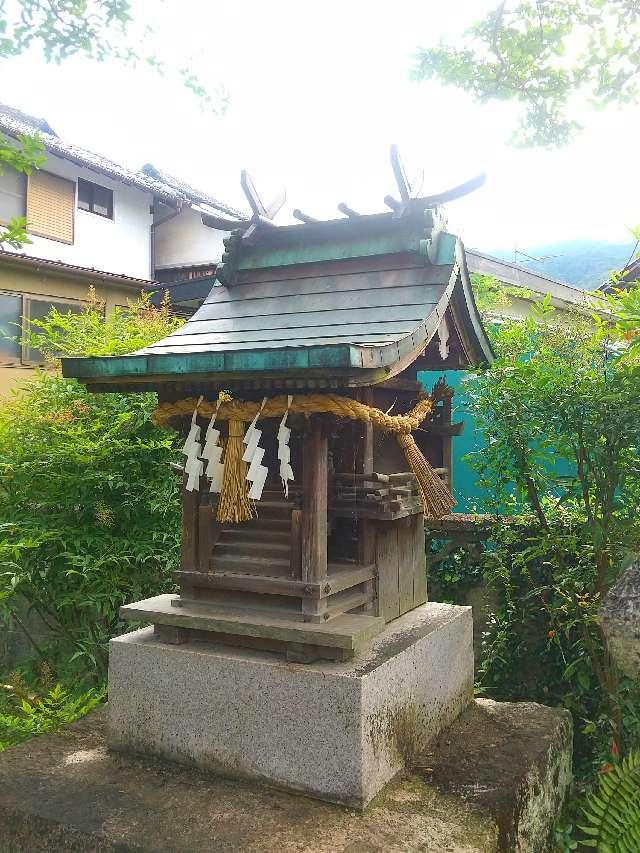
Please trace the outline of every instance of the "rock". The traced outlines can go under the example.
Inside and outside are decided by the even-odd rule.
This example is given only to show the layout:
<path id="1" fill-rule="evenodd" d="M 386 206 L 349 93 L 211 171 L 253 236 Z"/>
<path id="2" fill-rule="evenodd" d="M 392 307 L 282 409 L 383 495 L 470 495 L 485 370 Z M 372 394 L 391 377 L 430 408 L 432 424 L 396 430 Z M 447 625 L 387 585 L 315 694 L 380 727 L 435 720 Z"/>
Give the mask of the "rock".
<path id="1" fill-rule="evenodd" d="M 640 557 L 635 557 L 616 583 L 609 591 L 603 601 L 599 610 L 599 622 L 604 635 L 610 655 L 621 672 L 633 679 L 640 679 Z"/>
<path id="2" fill-rule="evenodd" d="M 57 735 L 45 735 L 0 754 L 0 853 L 141 853 L 201 853 L 241 851 L 252 853 L 489 853 L 542 850 L 570 774 L 570 723 L 568 714 L 530 704 L 504 705 L 479 701 L 473 704 L 430 750 L 417 759 L 413 775 L 393 781 L 374 800 L 364 813 L 259 785 L 209 776 L 175 764 L 109 753 L 104 744 L 104 710 L 97 711 Z"/>
<path id="3" fill-rule="evenodd" d="M 572 725 L 570 712 L 531 703 L 501 703 L 479 698 L 425 752 L 416 771 L 429 785 L 474 807 L 484 814 L 490 814 L 498 828 L 499 850 L 520 853 L 541 853 L 547 849 L 548 835 L 555 818 L 560 812 L 572 779 Z"/>

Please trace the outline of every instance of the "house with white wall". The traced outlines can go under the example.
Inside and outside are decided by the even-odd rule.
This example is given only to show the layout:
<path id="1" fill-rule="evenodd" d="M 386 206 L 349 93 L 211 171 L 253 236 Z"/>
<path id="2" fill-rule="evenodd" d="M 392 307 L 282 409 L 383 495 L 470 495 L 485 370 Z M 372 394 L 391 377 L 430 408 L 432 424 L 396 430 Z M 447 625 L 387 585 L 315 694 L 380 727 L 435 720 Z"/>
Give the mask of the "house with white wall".
<path id="1" fill-rule="evenodd" d="M 0 105 L 0 132 L 11 142 L 37 133 L 43 144 L 47 162 L 27 176 L 6 167 L 0 177 L 0 226 L 15 217 L 26 217 L 30 243 L 17 250 L 0 248 L 0 395 L 37 365 L 40 356 L 18 343 L 19 327 L 31 318 L 44 316 L 53 304 L 60 310 L 80 310 L 86 302 L 88 287 L 92 284 L 108 312 L 116 305 L 123 305 L 156 280 L 173 281 L 212 271 L 221 256 L 223 236 L 245 218 L 242 213 L 150 166 L 135 172 L 58 137 L 46 119 L 32 117 L 12 107 Z M 219 227 L 204 227 L 202 217 L 219 218 Z"/>

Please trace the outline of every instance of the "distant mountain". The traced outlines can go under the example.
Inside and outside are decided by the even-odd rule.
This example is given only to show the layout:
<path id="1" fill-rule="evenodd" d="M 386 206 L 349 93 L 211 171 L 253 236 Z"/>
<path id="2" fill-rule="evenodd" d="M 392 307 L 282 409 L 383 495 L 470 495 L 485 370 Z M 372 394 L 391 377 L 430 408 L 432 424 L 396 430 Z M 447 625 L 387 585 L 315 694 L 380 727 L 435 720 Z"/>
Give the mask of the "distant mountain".
<path id="1" fill-rule="evenodd" d="M 629 260 L 635 244 L 631 242 L 625 244 L 592 240 L 575 240 L 528 247 L 519 247 L 517 251 L 506 249 L 493 250 L 489 253 L 539 273 L 548 275 L 587 290 L 594 289 L 607 279 L 611 271 L 622 268 Z"/>

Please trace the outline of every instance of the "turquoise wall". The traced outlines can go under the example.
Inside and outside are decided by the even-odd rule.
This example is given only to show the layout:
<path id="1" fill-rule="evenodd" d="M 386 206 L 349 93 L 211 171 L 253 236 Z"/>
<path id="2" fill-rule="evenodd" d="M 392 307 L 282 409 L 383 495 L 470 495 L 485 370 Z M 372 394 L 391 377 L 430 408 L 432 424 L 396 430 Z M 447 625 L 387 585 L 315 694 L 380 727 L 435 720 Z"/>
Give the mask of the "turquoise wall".
<path id="1" fill-rule="evenodd" d="M 444 376 L 446 383 L 454 389 L 452 419 L 454 423 L 463 421 L 464 427 L 462 434 L 453 438 L 453 495 L 458 500 L 454 512 L 469 512 L 478 511 L 495 512 L 496 508 L 486 490 L 479 488 L 476 482 L 477 474 L 471 466 L 461 460 L 468 453 L 479 450 L 486 446 L 485 436 L 476 426 L 468 406 L 468 400 L 463 379 L 468 373 L 464 371 L 420 371 L 416 376 L 428 393 L 437 380 Z M 574 467 L 565 460 L 558 459 L 550 450 L 545 458 L 545 468 L 558 485 L 558 497 L 562 488 L 564 478 L 569 482 L 573 482 L 576 475 Z"/>
<path id="2" fill-rule="evenodd" d="M 467 408 L 467 400 L 463 378 L 468 372 L 459 370 L 449 370 L 445 371 L 419 371 L 417 377 L 426 391 L 430 391 L 437 380 L 444 376 L 446 383 L 454 389 L 452 422 L 464 421 L 464 428 L 462 434 L 453 438 L 453 477 L 453 495 L 458 500 L 454 512 L 470 512 L 481 509 L 486 493 L 476 485 L 477 473 L 461 459 L 467 454 L 484 447 L 486 443 L 483 434 L 476 428 L 473 418 Z"/>

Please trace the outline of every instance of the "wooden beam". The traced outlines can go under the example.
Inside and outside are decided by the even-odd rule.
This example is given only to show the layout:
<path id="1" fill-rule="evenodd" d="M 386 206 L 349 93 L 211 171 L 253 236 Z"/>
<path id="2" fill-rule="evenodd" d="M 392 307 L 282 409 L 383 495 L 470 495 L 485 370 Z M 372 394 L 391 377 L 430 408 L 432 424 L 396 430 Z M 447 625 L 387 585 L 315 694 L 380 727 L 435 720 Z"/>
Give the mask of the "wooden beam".
<path id="1" fill-rule="evenodd" d="M 332 475 L 332 479 L 337 482 L 341 482 L 345 481 L 349 483 L 353 481 L 359 482 L 364 481 L 383 483 L 394 483 L 398 484 L 406 482 L 410 482 L 417 483 L 415 475 L 412 471 L 383 474 L 374 472 L 368 473 L 362 473 L 340 472 Z"/>
<path id="2" fill-rule="evenodd" d="M 473 178 L 446 191 L 421 198 L 420 201 L 429 207 L 439 205 L 462 197 L 474 191 L 483 185 L 486 180 L 486 173 L 481 173 Z"/>
<path id="3" fill-rule="evenodd" d="M 398 576 L 399 598 L 399 614 L 403 614 L 414 608 L 414 582 L 416 571 L 414 559 L 414 530 L 411 516 L 397 523 L 398 549 Z"/>
<path id="4" fill-rule="evenodd" d="M 212 513 L 212 507 L 210 503 L 199 504 L 198 511 L 198 571 L 205 572 L 209 571 L 209 566 L 213 547 L 212 526 L 214 521 Z"/>
<path id="5" fill-rule="evenodd" d="M 398 526 L 394 523 L 387 523 L 378 527 L 376 546 L 377 552 L 379 613 L 387 623 L 398 617 L 400 613 L 399 571 L 398 558 Z"/>
<path id="6" fill-rule="evenodd" d="M 180 598 L 176 595 L 166 594 L 121 607 L 119 613 L 122 620 L 150 622 L 155 625 L 166 625 L 227 635 L 264 638 L 287 642 L 326 646 L 354 651 L 365 645 L 385 628 L 381 619 L 363 614 L 346 614 L 320 624 L 308 623 L 276 611 L 272 613 L 234 609 L 209 603 L 189 603 L 182 607 L 176 606 L 172 603 Z"/>
<path id="7" fill-rule="evenodd" d="M 411 518 L 412 532 L 413 530 L 414 566 L 415 575 L 414 582 L 414 607 L 420 606 L 426 602 L 427 598 L 427 564 L 426 543 L 424 523 L 424 518 L 421 514 Z"/>
<path id="8" fill-rule="evenodd" d="M 189 588 L 199 587 L 211 589 L 225 589 L 293 597 L 301 597 L 305 596 L 319 599 L 326 598 L 371 580 L 375 574 L 375 565 L 357 566 L 335 570 L 335 563 L 330 574 L 324 582 L 310 582 L 280 577 L 265 576 L 244 574 L 239 572 L 227 572 L 205 573 L 194 571 L 179 571 L 173 573 L 173 578 L 176 583 Z"/>
<path id="9" fill-rule="evenodd" d="M 318 219 L 304 213 L 300 209 L 296 208 L 292 212 L 293 217 L 304 223 L 313 223 L 319 221 Z"/>
<path id="10" fill-rule="evenodd" d="M 343 201 L 337 205 L 337 209 L 346 216 L 350 218 L 356 218 L 360 216 L 360 214 L 345 203 Z"/>
<path id="11" fill-rule="evenodd" d="M 269 219 L 273 219 L 284 205 L 287 197 L 286 189 L 284 189 L 268 204 L 266 214 Z"/>

